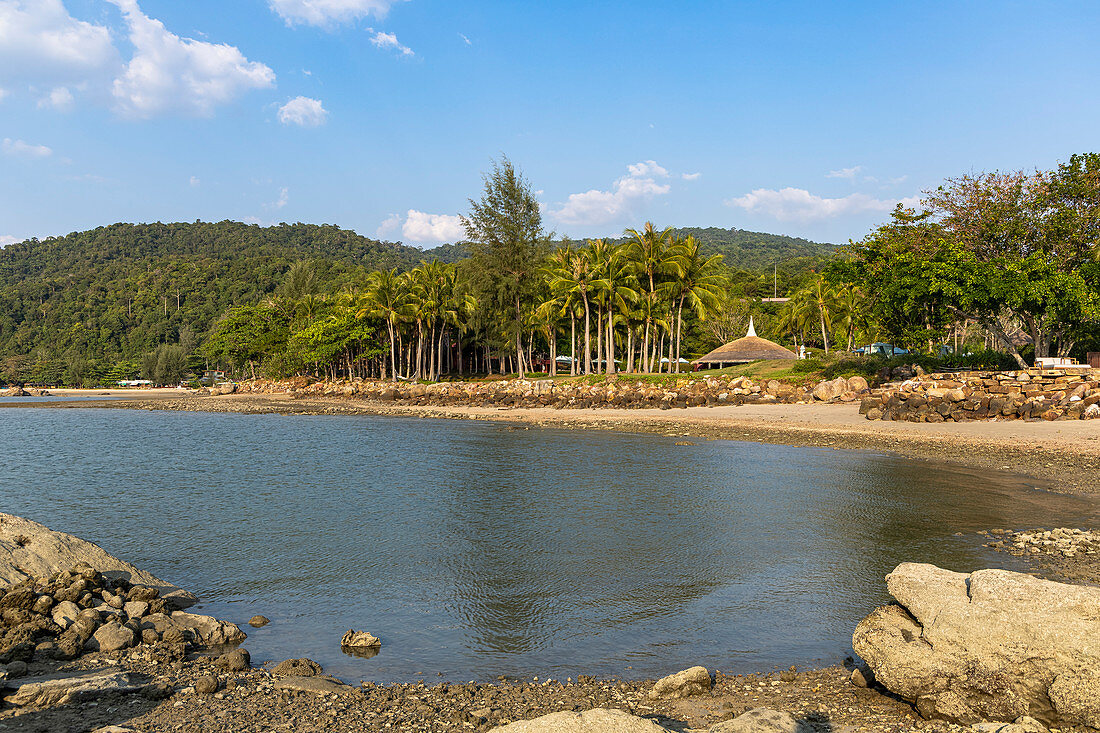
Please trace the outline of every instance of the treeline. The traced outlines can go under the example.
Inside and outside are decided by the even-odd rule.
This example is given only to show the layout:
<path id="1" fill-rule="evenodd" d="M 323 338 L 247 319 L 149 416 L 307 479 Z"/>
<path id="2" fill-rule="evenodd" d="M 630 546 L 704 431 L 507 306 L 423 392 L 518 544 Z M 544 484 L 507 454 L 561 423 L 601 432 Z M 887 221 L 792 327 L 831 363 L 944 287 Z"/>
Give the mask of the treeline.
<path id="1" fill-rule="evenodd" d="M 1054 356 L 1084 359 L 1088 351 L 1100 351 L 1100 153 L 1076 154 L 1050 171 L 980 173 L 950 179 L 925 195 L 916 209 L 896 208 L 890 222 L 850 247 L 850 256 L 830 264 L 828 280 L 834 288 L 858 288 L 866 298 L 864 317 L 881 333 L 909 347 L 929 352 L 946 343 L 984 343 L 1006 351 L 1021 368 L 1032 358 Z"/>
<path id="2" fill-rule="evenodd" d="M 379 242 L 333 226 L 295 224 L 261 227 L 234 222 L 169 224 L 119 224 L 44 240 L 33 239 L 0 249 L 0 382 L 98 385 L 143 376 L 162 383 L 205 370 L 209 361 L 197 347 L 207 341 L 212 325 L 232 307 L 275 301 L 294 264 L 307 261 L 318 285 L 315 297 L 328 304 L 341 293 L 365 289 L 370 272 L 382 270 L 411 271 L 422 260 L 453 264 L 469 256 L 467 245 L 447 245 L 427 251 L 388 242 Z M 771 293 L 773 285 L 772 273 L 741 271 L 737 287 L 748 293 Z M 777 286 L 783 290 L 807 275 L 805 268 L 796 263 L 780 267 Z"/>

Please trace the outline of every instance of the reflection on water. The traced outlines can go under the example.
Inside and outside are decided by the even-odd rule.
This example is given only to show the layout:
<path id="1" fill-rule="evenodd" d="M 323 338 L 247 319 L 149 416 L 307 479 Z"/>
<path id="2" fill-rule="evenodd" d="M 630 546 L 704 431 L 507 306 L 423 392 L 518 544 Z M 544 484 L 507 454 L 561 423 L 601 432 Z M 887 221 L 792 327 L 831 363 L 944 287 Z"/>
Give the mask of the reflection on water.
<path id="1" fill-rule="evenodd" d="M 676 447 L 676 438 L 546 429 L 519 430 L 492 423 L 363 417 L 290 417 L 74 409 L 66 410 L 0 410 L 0 508 L 100 542 L 106 549 L 202 595 L 205 611 L 242 623 L 258 612 L 274 620 L 261 630 L 245 627 L 256 662 L 308 655 L 346 679 L 401 680 L 423 675 L 485 680 L 500 674 L 654 676 L 695 664 L 738 671 L 839 660 L 850 652 L 850 634 L 859 619 L 884 599 L 883 576 L 902 560 L 927 561 L 961 571 L 1013 561 L 954 534 L 988 528 L 1087 523 L 1097 515 L 1093 502 L 1031 491 L 1010 478 L 871 453 L 719 441 Z M 368 630 L 383 640 L 382 652 L 372 659 L 343 655 L 338 642 L 346 629 Z"/>

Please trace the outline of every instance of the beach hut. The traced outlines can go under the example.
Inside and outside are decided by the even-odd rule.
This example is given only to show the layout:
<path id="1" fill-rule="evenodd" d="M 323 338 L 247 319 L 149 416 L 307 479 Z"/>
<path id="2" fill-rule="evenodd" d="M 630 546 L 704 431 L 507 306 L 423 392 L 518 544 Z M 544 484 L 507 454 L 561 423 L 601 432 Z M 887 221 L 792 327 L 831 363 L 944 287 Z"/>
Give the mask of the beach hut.
<path id="1" fill-rule="evenodd" d="M 696 369 L 704 369 L 723 368 L 728 365 L 745 363 L 760 360 L 798 359 L 797 355 L 793 352 L 772 341 L 758 337 L 755 330 L 753 321 L 751 317 L 747 336 L 728 343 L 712 351 L 694 362 Z"/>

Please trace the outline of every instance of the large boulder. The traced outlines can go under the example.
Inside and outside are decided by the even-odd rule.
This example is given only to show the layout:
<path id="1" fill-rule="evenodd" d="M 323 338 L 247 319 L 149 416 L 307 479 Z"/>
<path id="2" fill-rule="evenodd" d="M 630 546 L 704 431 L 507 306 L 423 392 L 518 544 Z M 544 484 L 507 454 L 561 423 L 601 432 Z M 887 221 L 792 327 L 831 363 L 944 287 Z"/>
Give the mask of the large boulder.
<path id="1" fill-rule="evenodd" d="M 1097 671 L 1100 667 L 1100 589 L 1052 582 L 1005 570 L 982 570 L 969 574 L 951 572 L 929 564 L 903 563 L 887 577 L 887 588 L 900 605 L 880 607 L 858 625 L 853 637 L 853 649 L 870 665 L 878 682 L 915 705 L 920 714 L 970 725 L 984 719 L 1001 721 L 1030 716 L 1052 726 L 1086 725 L 1100 728 L 1100 696 L 1097 692 Z"/>
<path id="2" fill-rule="evenodd" d="M 153 587 L 170 607 L 183 609 L 198 601 L 195 596 L 111 555 L 95 544 L 66 533 L 54 531 L 36 522 L 0 512 L 0 587 L 14 585 L 32 577 L 48 577 L 56 573 L 69 570 L 81 563 L 86 564 L 110 578 L 122 578 L 134 585 Z"/>
<path id="3" fill-rule="evenodd" d="M 801 723 L 789 714 L 764 707 L 758 707 L 750 710 L 730 720 L 719 723 L 708 729 L 708 733 L 813 733 L 813 727 L 808 724 Z"/>
<path id="4" fill-rule="evenodd" d="M 490 733 L 668 733 L 667 729 L 650 720 L 634 716 L 622 710 L 597 708 L 582 712 L 563 711 L 524 721 L 520 721 L 491 729 Z"/>
<path id="5" fill-rule="evenodd" d="M 236 624 L 219 620 L 214 617 L 177 611 L 171 614 L 170 619 L 173 626 L 190 633 L 197 643 L 204 646 L 219 646 L 239 644 L 245 640 L 246 635 Z"/>
<path id="6" fill-rule="evenodd" d="M 838 397 L 849 389 L 848 381 L 842 376 L 830 381 L 824 381 L 815 386 L 812 392 L 814 399 L 821 401 L 828 401 Z"/>

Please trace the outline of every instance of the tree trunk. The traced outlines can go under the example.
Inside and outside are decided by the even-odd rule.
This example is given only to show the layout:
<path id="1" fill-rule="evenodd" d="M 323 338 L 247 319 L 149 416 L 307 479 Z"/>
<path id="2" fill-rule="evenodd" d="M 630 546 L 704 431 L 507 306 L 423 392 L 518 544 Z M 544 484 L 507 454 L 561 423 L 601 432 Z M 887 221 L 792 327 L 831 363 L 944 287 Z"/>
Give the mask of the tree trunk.
<path id="1" fill-rule="evenodd" d="M 570 373 L 571 376 L 577 376 L 576 345 L 576 320 L 571 311 L 570 315 L 571 335 L 571 352 L 570 356 L 571 360 Z"/>
<path id="2" fill-rule="evenodd" d="M 651 371 L 650 364 L 650 328 L 651 324 L 649 318 L 646 318 L 642 348 L 642 368 L 644 372 L 648 373 Z"/>
<path id="3" fill-rule="evenodd" d="M 607 337 L 607 374 L 613 374 L 616 372 L 615 355 L 613 317 L 613 309 L 609 305 L 608 314 Z"/>
<path id="4" fill-rule="evenodd" d="M 682 295 L 678 304 L 677 319 L 676 345 L 675 352 L 675 372 L 679 374 L 680 366 L 681 337 L 682 323 L 682 309 L 684 298 Z"/>
<path id="5" fill-rule="evenodd" d="M 634 372 L 634 338 L 634 327 L 628 324 L 627 331 L 627 355 L 626 372 L 629 374 Z"/>
<path id="6" fill-rule="evenodd" d="M 823 339 L 825 356 L 827 356 L 829 352 L 829 347 L 825 324 L 824 309 L 819 307 L 819 313 L 821 332 Z"/>
<path id="7" fill-rule="evenodd" d="M 584 372 L 586 375 L 591 374 L 592 365 L 590 339 L 590 310 L 588 301 L 586 296 L 584 297 L 585 319 L 584 346 Z"/>

